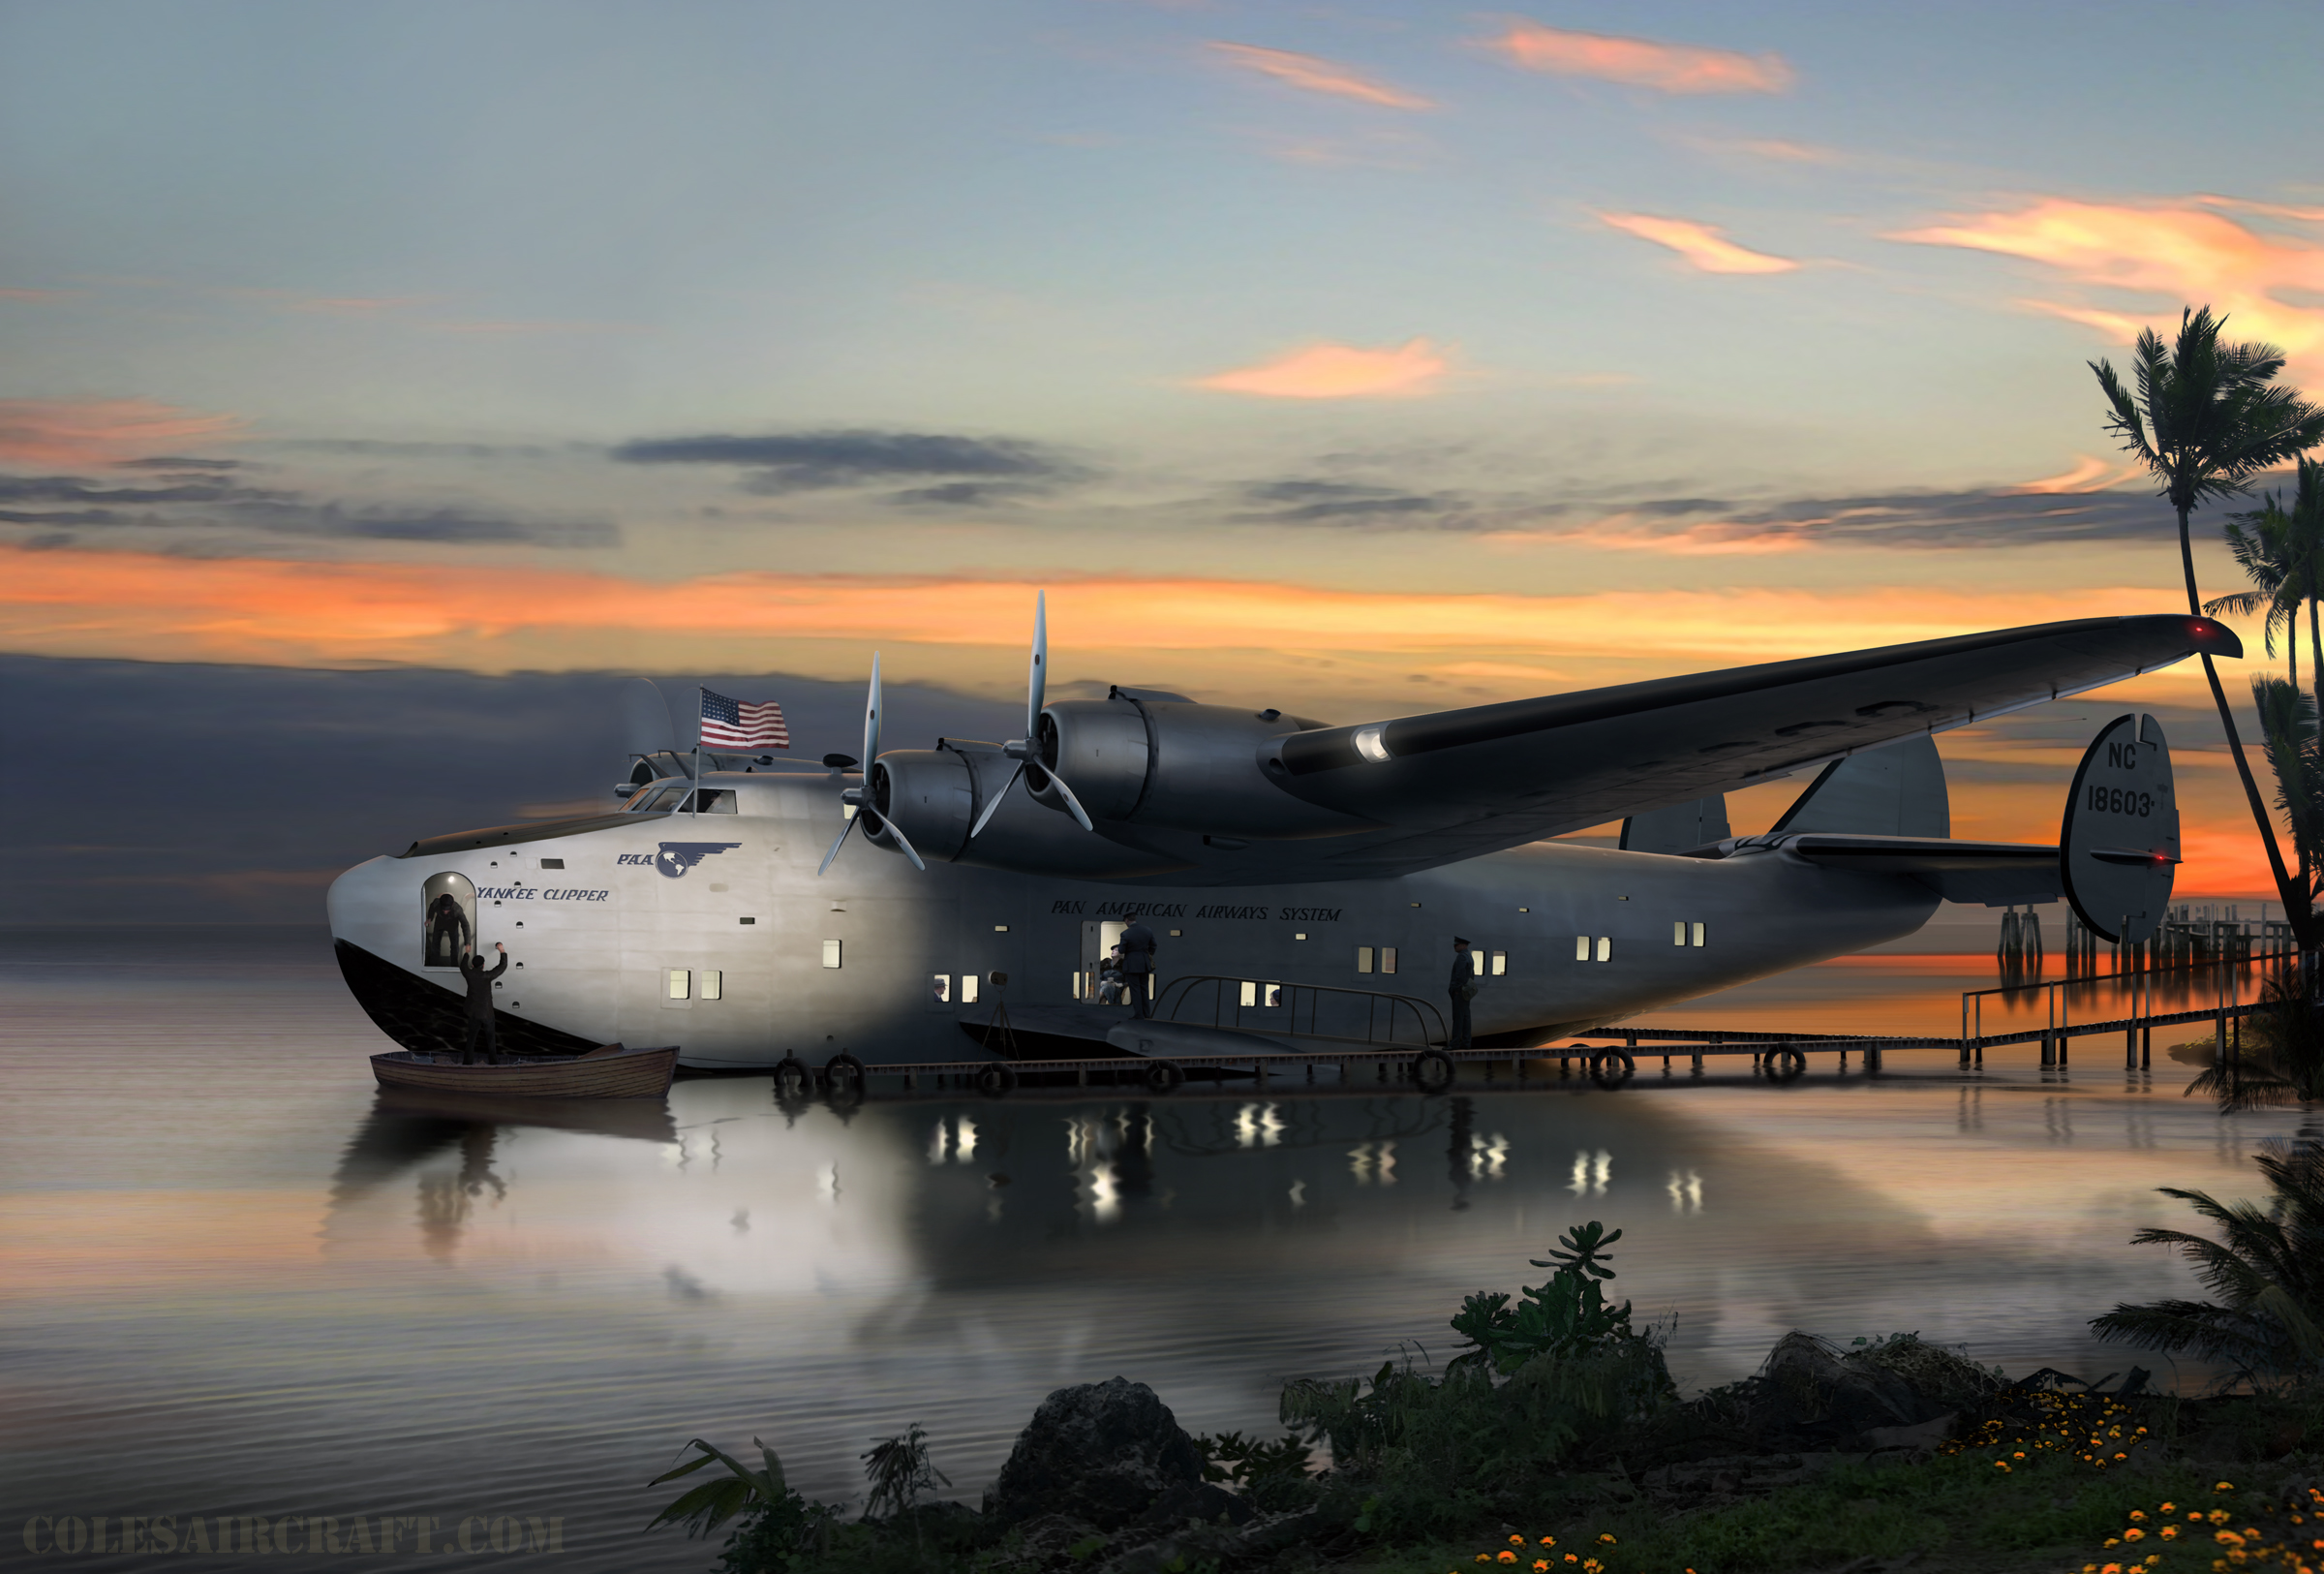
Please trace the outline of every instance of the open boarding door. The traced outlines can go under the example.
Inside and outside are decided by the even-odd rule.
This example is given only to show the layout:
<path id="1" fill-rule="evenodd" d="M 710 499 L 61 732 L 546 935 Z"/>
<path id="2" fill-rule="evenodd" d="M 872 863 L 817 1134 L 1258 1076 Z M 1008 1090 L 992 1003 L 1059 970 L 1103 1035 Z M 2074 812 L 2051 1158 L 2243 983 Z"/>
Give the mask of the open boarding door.
<path id="1" fill-rule="evenodd" d="M 1085 920 L 1082 925 L 1081 954 L 1075 981 L 1074 999 L 1086 1003 L 1096 1003 L 1100 970 L 1104 961 L 1128 926 L 1127 920 Z"/>
<path id="2" fill-rule="evenodd" d="M 2074 778 L 2060 835 L 2060 866 L 2064 889 L 2078 918 L 2104 941 L 2137 943 L 2152 938 L 2166 912 L 2182 853 L 2170 754 L 2161 727 L 2153 716 L 2125 715 L 2107 725 L 2090 745 Z"/>

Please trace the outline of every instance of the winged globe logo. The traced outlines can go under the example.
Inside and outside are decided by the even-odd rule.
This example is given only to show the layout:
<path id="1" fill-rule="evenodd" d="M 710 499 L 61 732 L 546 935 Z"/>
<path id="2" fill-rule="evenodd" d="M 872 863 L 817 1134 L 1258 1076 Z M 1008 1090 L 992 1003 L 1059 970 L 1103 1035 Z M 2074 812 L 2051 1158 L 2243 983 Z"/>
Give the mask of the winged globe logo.
<path id="1" fill-rule="evenodd" d="M 739 843 L 694 842 L 661 842 L 653 861 L 655 869 L 665 878 L 679 879 L 705 858 L 740 847 Z"/>

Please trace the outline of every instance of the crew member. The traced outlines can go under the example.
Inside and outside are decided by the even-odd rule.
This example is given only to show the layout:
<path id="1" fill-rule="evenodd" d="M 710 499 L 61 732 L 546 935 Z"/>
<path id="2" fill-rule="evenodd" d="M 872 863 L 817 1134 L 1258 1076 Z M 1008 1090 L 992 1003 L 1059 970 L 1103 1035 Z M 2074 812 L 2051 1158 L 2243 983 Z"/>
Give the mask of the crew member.
<path id="1" fill-rule="evenodd" d="M 480 957 L 473 952 L 464 954 L 460 965 L 467 987 L 467 1036 L 462 1055 L 461 1065 L 473 1065 L 475 1049 L 481 1041 L 488 1065 L 499 1065 L 493 985 L 509 967 L 505 944 L 496 941 L 495 949 L 501 953 L 499 962 L 488 970 Z"/>
<path id="2" fill-rule="evenodd" d="M 1152 976 L 1155 970 L 1156 937 L 1141 915 L 1135 916 L 1120 938 L 1124 981 L 1130 992 L 1136 1018 L 1146 1018 L 1150 1015 Z"/>
<path id="3" fill-rule="evenodd" d="M 432 967 L 457 967 L 472 943 L 471 925 L 462 905 L 455 896 L 447 892 L 436 897 L 429 905 L 426 925 L 426 965 Z"/>
<path id="4" fill-rule="evenodd" d="M 1448 985 L 1452 1013 L 1451 1031 L 1447 1045 L 1448 1050 L 1464 1050 L 1471 1047 L 1471 1003 L 1479 988 L 1471 942 L 1465 938 L 1455 937 L 1453 962 Z"/>

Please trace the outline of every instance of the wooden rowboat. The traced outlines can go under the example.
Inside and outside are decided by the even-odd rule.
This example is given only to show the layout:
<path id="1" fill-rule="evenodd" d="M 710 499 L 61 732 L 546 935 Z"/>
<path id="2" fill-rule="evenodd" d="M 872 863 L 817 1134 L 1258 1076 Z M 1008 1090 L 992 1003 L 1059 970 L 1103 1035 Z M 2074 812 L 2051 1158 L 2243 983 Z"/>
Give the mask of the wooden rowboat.
<path id="1" fill-rule="evenodd" d="M 616 1043 L 577 1056 L 530 1058 L 494 1066 L 480 1063 L 463 1065 L 456 1055 L 396 1051 L 369 1057 L 380 1086 L 443 1093 L 484 1094 L 505 1097 L 590 1098 L 659 1098 L 665 1096 L 674 1075 L 679 1046 L 629 1049 Z"/>

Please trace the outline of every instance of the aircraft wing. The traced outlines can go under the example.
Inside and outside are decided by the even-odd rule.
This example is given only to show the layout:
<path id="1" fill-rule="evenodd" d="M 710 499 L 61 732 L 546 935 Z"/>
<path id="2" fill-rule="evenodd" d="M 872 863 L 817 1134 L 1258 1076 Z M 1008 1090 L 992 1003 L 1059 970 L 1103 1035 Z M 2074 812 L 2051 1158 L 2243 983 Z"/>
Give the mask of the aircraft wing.
<path id="1" fill-rule="evenodd" d="M 2199 653 L 2241 657 L 2235 633 L 2210 618 L 2166 615 L 2078 620 L 1992 632 L 1289 734 L 1269 747 L 1267 773 L 1289 793 L 1386 829 L 1310 848 L 1318 865 L 1342 878 L 1393 874 L 1473 856 L 1747 786 L 1912 735 L 1942 731 L 2152 671 Z"/>

